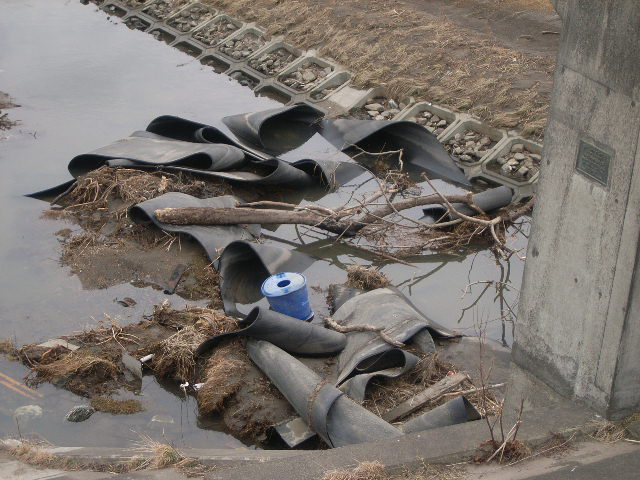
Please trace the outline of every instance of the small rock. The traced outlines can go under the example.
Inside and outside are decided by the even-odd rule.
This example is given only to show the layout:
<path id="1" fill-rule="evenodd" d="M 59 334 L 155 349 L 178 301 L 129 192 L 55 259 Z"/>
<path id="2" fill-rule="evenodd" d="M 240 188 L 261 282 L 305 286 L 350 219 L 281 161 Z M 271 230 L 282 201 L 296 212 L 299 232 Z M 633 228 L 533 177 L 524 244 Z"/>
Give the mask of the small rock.
<path id="1" fill-rule="evenodd" d="M 455 140 L 461 140 L 463 137 L 464 136 L 460 133 L 456 133 L 454 137 Z M 449 142 L 453 144 L 455 142 Z"/>
<path id="2" fill-rule="evenodd" d="M 481 138 L 480 143 L 482 145 L 487 146 L 491 144 L 491 140 L 489 137 L 485 136 Z"/>
<path id="3" fill-rule="evenodd" d="M 372 117 L 376 117 L 378 114 L 379 113 L 375 110 L 367 110 L 367 113 Z"/>
<path id="4" fill-rule="evenodd" d="M 511 148 L 511 152 L 514 153 L 522 153 L 524 150 L 524 145 L 522 144 L 514 144 Z"/>
<path id="5" fill-rule="evenodd" d="M 384 106 L 378 103 L 372 103 L 374 104 L 369 104 L 365 105 L 365 109 L 367 110 L 371 110 L 381 112 L 384 110 Z"/>
<path id="6" fill-rule="evenodd" d="M 427 119 L 432 119 L 433 115 L 434 116 L 431 112 L 426 111 L 423 113 L 423 117 Z"/>
<path id="7" fill-rule="evenodd" d="M 384 111 L 380 114 L 386 119 L 388 119 L 392 117 L 394 115 L 389 111 Z"/>
<path id="8" fill-rule="evenodd" d="M 121 299 L 116 299 L 115 301 L 124 307 L 129 307 L 134 306 L 138 303 L 136 301 L 129 297 L 125 297 Z"/>
<path id="9" fill-rule="evenodd" d="M 431 122 L 436 124 L 440 122 L 442 120 L 436 115 L 434 115 L 430 117 Z"/>
<path id="10" fill-rule="evenodd" d="M 65 416 L 65 420 L 72 422 L 81 422 L 86 420 L 91 417 L 95 410 L 93 407 L 85 405 L 79 405 L 73 407 Z"/>
<path id="11" fill-rule="evenodd" d="M 527 177 L 529 173 L 529 168 L 525 166 L 521 166 L 516 172 L 516 175 L 523 178 L 527 178 Z"/>
<path id="12" fill-rule="evenodd" d="M 385 120 L 385 117 L 382 115 L 375 115 L 377 116 L 373 119 L 376 120 Z"/>
<path id="13" fill-rule="evenodd" d="M 473 160 L 471 156 L 465 154 L 460 156 L 459 155 L 459 159 L 464 162 L 472 162 Z"/>
<path id="14" fill-rule="evenodd" d="M 507 158 L 503 156 L 502 157 L 498 157 L 497 162 L 499 165 L 503 165 L 506 164 L 507 160 Z"/>
<path id="15" fill-rule="evenodd" d="M 388 101 L 388 104 L 391 109 L 397 109 L 398 107 L 398 103 L 394 100 L 392 99 Z"/>
<path id="16" fill-rule="evenodd" d="M 393 115 L 397 115 L 396 114 L 400 113 L 400 110 L 396 108 L 392 108 L 387 111 Z"/>
<path id="17" fill-rule="evenodd" d="M 525 160 L 526 158 L 526 156 L 522 153 L 516 153 L 513 158 L 518 161 L 520 162 Z"/>
<path id="18" fill-rule="evenodd" d="M 512 169 L 518 167 L 519 163 L 517 160 L 513 159 L 509 159 L 506 163 L 506 165 L 509 165 Z"/>
<path id="19" fill-rule="evenodd" d="M 313 82 L 317 77 L 315 73 L 313 71 L 309 70 L 305 70 L 302 74 L 302 79 L 306 82 Z"/>
<path id="20" fill-rule="evenodd" d="M 22 421 L 26 421 L 39 418 L 43 416 L 43 410 L 40 406 L 36 405 L 24 405 L 16 408 L 13 415 L 17 420 Z"/>
<path id="21" fill-rule="evenodd" d="M 501 168 L 501 173 L 505 175 L 507 175 L 511 173 L 512 171 L 511 165 L 507 164 L 509 163 L 504 163 Z"/>
<path id="22" fill-rule="evenodd" d="M 472 151 L 472 155 L 479 159 L 481 159 L 486 154 L 486 150 L 477 150 L 473 152 Z"/>
<path id="23" fill-rule="evenodd" d="M 398 106 L 399 109 L 401 110 L 405 108 L 406 108 L 407 104 L 402 102 L 400 102 Z"/>
<path id="24" fill-rule="evenodd" d="M 535 161 L 540 162 L 541 160 L 541 155 L 537 154 L 535 154 L 531 153 L 530 156 L 531 159 Z"/>
<path id="25" fill-rule="evenodd" d="M 447 125 L 447 124 L 446 120 L 440 120 L 437 124 L 436 126 L 439 127 L 446 127 Z"/>

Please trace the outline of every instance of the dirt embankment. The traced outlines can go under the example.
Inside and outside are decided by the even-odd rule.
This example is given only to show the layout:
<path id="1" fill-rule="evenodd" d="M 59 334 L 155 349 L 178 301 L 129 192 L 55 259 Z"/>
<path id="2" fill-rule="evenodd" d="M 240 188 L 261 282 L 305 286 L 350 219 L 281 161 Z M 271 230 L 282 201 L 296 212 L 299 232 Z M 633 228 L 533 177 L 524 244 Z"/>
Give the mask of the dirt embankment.
<path id="1" fill-rule="evenodd" d="M 542 137 L 550 96 L 560 22 L 548 0 L 325 0 L 321 2 L 306 0 L 202 0 L 246 21 L 254 21 L 274 35 L 284 35 L 286 40 L 301 48 L 312 48 L 344 65 L 355 74 L 355 85 L 361 87 L 384 85 L 388 95 L 397 98 L 412 96 L 481 117 L 496 127 L 520 130 L 527 136 Z"/>

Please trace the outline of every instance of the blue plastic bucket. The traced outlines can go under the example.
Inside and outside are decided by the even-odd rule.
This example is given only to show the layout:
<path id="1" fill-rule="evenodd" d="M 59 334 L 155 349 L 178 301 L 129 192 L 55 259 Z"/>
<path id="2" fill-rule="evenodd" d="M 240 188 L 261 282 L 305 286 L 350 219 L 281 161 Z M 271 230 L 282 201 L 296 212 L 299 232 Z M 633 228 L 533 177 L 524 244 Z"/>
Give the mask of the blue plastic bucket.
<path id="1" fill-rule="evenodd" d="M 271 276 L 264 281 L 261 287 L 262 294 L 267 298 L 272 309 L 280 313 L 302 320 L 308 320 L 314 316 L 310 306 L 306 284 L 306 279 L 302 274 L 289 272 L 282 272 Z"/>

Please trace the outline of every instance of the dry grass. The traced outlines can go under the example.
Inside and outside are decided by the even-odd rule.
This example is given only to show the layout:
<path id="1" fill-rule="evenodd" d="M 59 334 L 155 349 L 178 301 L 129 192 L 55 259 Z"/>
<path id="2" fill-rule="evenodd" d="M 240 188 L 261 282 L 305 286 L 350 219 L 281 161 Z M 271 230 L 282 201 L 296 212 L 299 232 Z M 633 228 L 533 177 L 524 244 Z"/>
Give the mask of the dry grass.
<path id="1" fill-rule="evenodd" d="M 394 1 L 347 0 L 312 3 L 301 0 L 205 0 L 205 2 L 248 21 L 256 21 L 274 35 L 283 35 L 298 47 L 318 49 L 319 54 L 334 59 L 355 73 L 354 85 L 358 87 L 385 86 L 389 97 L 400 98 L 411 95 L 479 116 L 497 127 L 520 128 L 528 135 L 538 136 L 542 134 L 550 99 L 549 94 L 534 87 L 524 91 L 516 87 L 518 80 L 531 76 L 551 79 L 555 62 L 553 58 L 530 55 L 497 45 L 493 39 L 450 22 L 446 18 L 415 9 L 403 9 Z"/>
<path id="2" fill-rule="evenodd" d="M 6 358 L 12 360 L 14 360 L 18 358 L 16 349 L 14 343 L 10 340 L 2 340 L 0 343 L 0 354 Z"/>
<path id="3" fill-rule="evenodd" d="M 128 399 L 120 400 L 102 396 L 91 398 L 90 404 L 95 410 L 107 413 L 116 414 L 134 414 L 143 411 L 144 409 L 140 401 L 133 399 Z"/>
<path id="4" fill-rule="evenodd" d="M 196 348 L 209 337 L 193 326 L 188 326 L 148 349 L 155 354 L 151 366 L 157 376 L 162 378 L 169 377 L 181 382 L 192 381 L 194 376 L 196 362 L 194 356 Z"/>
<path id="5" fill-rule="evenodd" d="M 386 276 L 373 268 L 356 265 L 347 266 L 347 278 L 346 285 L 355 288 L 366 290 L 372 290 L 389 286 L 390 282 Z"/>
<path id="6" fill-rule="evenodd" d="M 496 0 L 496 4 L 499 6 L 508 7 L 516 7 L 520 9 L 526 9 L 530 10 L 547 12 L 551 13 L 556 12 L 550 0 Z"/>
<path id="7" fill-rule="evenodd" d="M 9 448 L 9 453 L 14 457 L 21 461 L 30 465 L 46 468 L 49 468 L 57 466 L 59 459 L 51 453 L 41 448 L 25 443 L 23 443 L 17 446 Z"/>
<path id="8" fill-rule="evenodd" d="M 604 420 L 594 420 L 589 424 L 595 429 L 591 437 L 603 443 L 615 443 L 624 439 L 626 435 L 626 430 L 622 422 L 612 422 Z"/>
<path id="9" fill-rule="evenodd" d="M 118 219 L 124 217 L 131 206 L 169 192 L 179 192 L 200 197 L 222 195 L 228 192 L 228 187 L 221 181 L 211 180 L 206 182 L 195 178 L 191 175 L 181 173 L 177 174 L 166 172 L 149 172 L 124 168 L 115 168 L 104 166 L 79 177 L 74 189 L 58 201 L 68 213 L 91 212 L 109 210 L 112 215 Z"/>
<path id="10" fill-rule="evenodd" d="M 238 329 L 238 324 L 236 320 L 227 316 L 223 312 L 201 307 L 192 307 L 182 310 L 172 310 L 168 301 L 155 308 L 153 316 L 154 321 L 162 325 L 179 329 L 179 331 L 167 338 L 145 349 L 145 353 L 154 353 L 155 357 L 151 365 L 157 376 L 164 377 L 171 377 L 181 382 L 192 381 L 194 377 L 196 363 L 194 355 L 196 349 L 205 339 Z"/>
<path id="11" fill-rule="evenodd" d="M 205 333 L 212 336 L 230 332 L 238 329 L 238 324 L 237 320 L 225 315 L 223 311 L 200 307 L 190 307 L 180 310 L 172 309 L 170 303 L 166 301 L 160 305 L 155 307 L 153 314 L 153 321 L 161 325 L 178 329 L 190 326 L 196 326 Z"/>
<path id="12" fill-rule="evenodd" d="M 448 372 L 453 370 L 453 366 L 440 360 L 436 354 L 427 354 L 420 361 L 414 369 L 397 378 L 381 378 L 372 380 L 367 389 L 367 394 L 363 406 L 379 416 L 385 412 L 410 399 L 446 376 Z M 438 405 L 429 404 L 415 412 L 412 416 L 420 414 L 426 410 Z"/>
<path id="13" fill-rule="evenodd" d="M 105 472 L 117 474 L 124 473 L 139 469 L 144 462 L 142 458 L 136 457 L 124 462 L 82 462 L 72 457 L 55 455 L 34 444 L 23 442 L 16 446 L 6 447 L 0 447 L 0 449 L 6 451 L 13 457 L 28 465 L 38 468 L 47 469 L 56 469 L 70 471 L 90 471 Z"/>
<path id="14" fill-rule="evenodd" d="M 138 450 L 151 455 L 134 470 L 151 469 L 159 469 L 174 468 L 189 477 L 201 477 L 208 472 L 212 471 L 214 467 L 208 466 L 201 463 L 198 459 L 183 456 L 179 451 L 172 446 L 167 444 L 157 442 L 147 435 L 141 434 Z"/>
<path id="15" fill-rule="evenodd" d="M 153 455 L 148 466 L 153 469 L 163 469 L 175 465 L 184 458 L 178 451 L 171 446 L 166 444 L 156 444 L 153 449 Z"/>
<path id="16" fill-rule="evenodd" d="M 459 465 L 436 465 L 423 463 L 423 464 L 420 468 L 406 471 L 394 478 L 398 480 L 460 480 L 466 477 L 465 468 Z"/>
<path id="17" fill-rule="evenodd" d="M 250 366 L 250 362 L 244 351 L 241 339 L 235 339 L 223 346 L 217 347 L 212 356 L 208 359 L 204 376 L 204 384 L 197 394 L 198 405 L 200 414 L 206 415 L 218 412 L 223 408 L 225 400 L 237 392 L 244 382 L 244 375 Z"/>
<path id="18" fill-rule="evenodd" d="M 65 355 L 49 363 L 32 364 L 32 371 L 35 375 L 34 383 L 39 383 L 45 381 L 52 383 L 56 383 L 71 379 L 86 378 L 91 377 L 91 382 L 102 382 L 114 379 L 121 373 L 113 358 L 99 356 L 80 350 L 76 350 Z"/>
<path id="19" fill-rule="evenodd" d="M 530 448 L 519 440 L 511 440 L 507 442 L 501 455 L 493 455 L 501 446 L 500 443 L 489 440 L 481 445 L 481 447 L 486 449 L 485 453 L 475 457 L 474 460 L 477 463 L 485 463 L 489 461 L 495 461 L 499 463 L 507 463 L 516 462 L 530 456 L 532 452 Z"/>
<path id="20" fill-rule="evenodd" d="M 341 469 L 326 471 L 321 480 L 384 480 L 389 478 L 389 476 L 384 465 L 377 461 L 369 461 L 358 464 L 354 469 Z"/>

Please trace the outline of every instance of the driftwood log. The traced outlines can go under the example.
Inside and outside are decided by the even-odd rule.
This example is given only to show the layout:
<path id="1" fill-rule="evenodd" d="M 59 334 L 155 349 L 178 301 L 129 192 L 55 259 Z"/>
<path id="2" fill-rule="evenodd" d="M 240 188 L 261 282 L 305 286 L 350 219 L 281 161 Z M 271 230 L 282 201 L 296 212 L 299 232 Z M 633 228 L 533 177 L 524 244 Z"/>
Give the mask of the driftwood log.
<path id="1" fill-rule="evenodd" d="M 154 212 L 160 222 L 178 225 L 224 225 L 247 224 L 297 224 L 314 226 L 330 232 L 352 237 L 365 226 L 379 222 L 388 215 L 413 207 L 442 203 L 442 198 L 438 193 L 425 196 L 414 197 L 380 205 L 374 208 L 366 204 L 358 206 L 333 210 L 311 206 L 299 206 L 275 202 L 256 202 L 252 204 L 240 204 L 236 207 L 230 208 L 192 207 L 169 208 L 159 209 Z M 471 204 L 471 195 L 450 195 L 445 197 L 449 202 Z M 260 208 L 264 206 L 280 206 L 288 209 L 268 208 Z M 353 217 L 366 211 L 358 218 Z"/>

